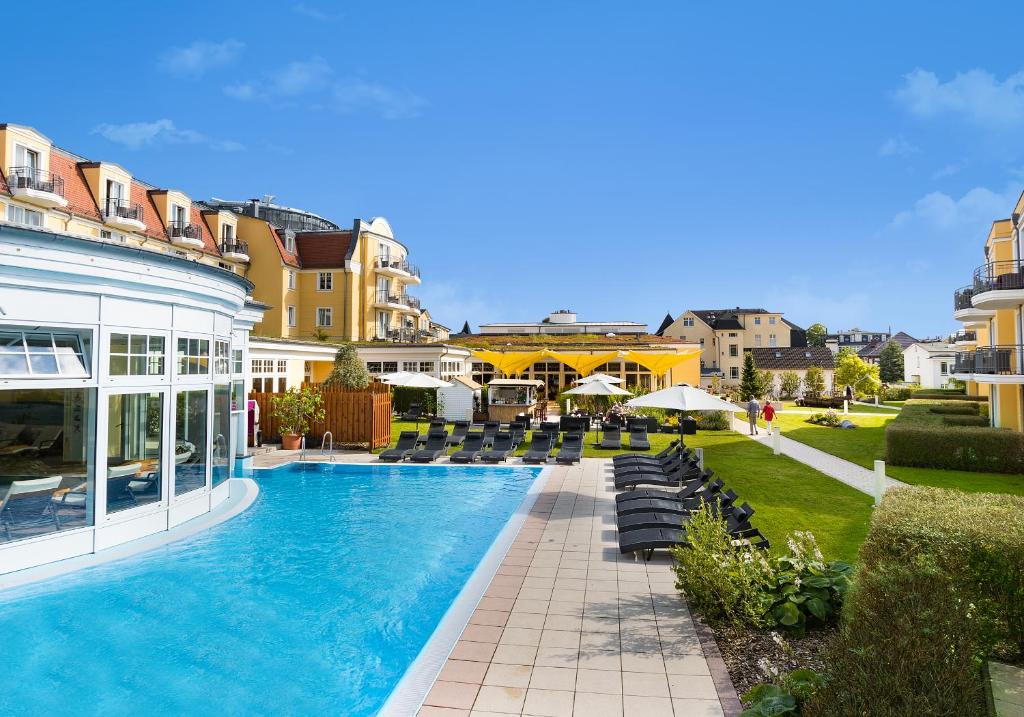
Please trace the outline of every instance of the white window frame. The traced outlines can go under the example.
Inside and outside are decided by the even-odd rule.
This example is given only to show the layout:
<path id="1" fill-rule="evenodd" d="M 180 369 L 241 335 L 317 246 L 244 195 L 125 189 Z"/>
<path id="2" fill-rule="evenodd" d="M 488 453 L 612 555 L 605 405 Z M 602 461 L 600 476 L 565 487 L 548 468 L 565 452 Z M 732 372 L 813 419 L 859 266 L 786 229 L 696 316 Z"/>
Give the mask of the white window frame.
<path id="1" fill-rule="evenodd" d="M 213 373 L 214 345 L 215 337 L 209 334 L 178 332 L 173 333 L 173 360 L 174 364 L 173 373 L 176 382 L 201 382 L 208 383 L 213 380 Z M 190 341 L 195 340 L 206 343 L 207 351 L 206 357 L 207 361 L 206 371 L 199 373 L 180 373 L 179 366 L 178 341 L 183 339 Z M 194 356 L 201 358 L 201 353 Z M 193 354 L 186 353 L 189 358 Z"/>
<path id="2" fill-rule="evenodd" d="M 47 380 L 46 388 L 54 381 L 92 382 L 94 377 L 94 358 L 98 348 L 90 342 L 88 350 L 85 346 L 86 340 L 91 341 L 93 332 L 87 329 L 63 329 L 50 326 L 22 326 L 4 323 L 0 329 L 4 331 L 22 335 L 22 354 L 25 358 L 29 373 L 0 375 L 0 385 L 7 387 L 9 383 L 15 382 L 36 383 L 35 388 L 40 388 L 38 381 Z M 53 351 L 47 355 L 52 356 L 57 369 L 57 373 L 32 373 L 29 357 L 33 352 L 29 351 L 24 343 L 26 333 L 41 334 L 48 334 L 50 338 L 50 345 Z M 81 352 L 73 352 L 80 356 L 86 375 L 71 375 L 62 373 L 60 368 L 59 353 L 56 347 L 54 334 L 62 334 L 75 335 L 78 339 Z"/>
<path id="3" fill-rule="evenodd" d="M 231 373 L 231 341 L 223 338 L 215 338 L 213 342 L 213 354 L 212 359 L 215 376 L 229 376 Z"/>
<path id="4" fill-rule="evenodd" d="M 776 347 L 777 345 L 777 339 L 776 334 L 770 332 L 769 337 L 769 346 L 772 347 Z"/>
<path id="5" fill-rule="evenodd" d="M 43 228 L 45 217 L 42 211 L 24 207 L 13 203 L 7 203 L 6 220 L 7 222 L 24 226 Z M 26 221 L 29 216 L 38 217 L 38 223 L 34 223 Z M 20 218 L 16 215 L 20 214 Z"/>
<path id="6" fill-rule="evenodd" d="M 103 382 L 108 385 L 125 385 L 140 386 L 165 384 L 171 375 L 176 375 L 176 368 L 172 368 L 172 363 L 176 364 L 175 345 L 171 341 L 171 332 L 167 331 L 126 327 L 108 326 L 103 329 L 102 341 L 104 359 L 101 366 Z M 112 334 L 127 334 L 129 338 L 129 366 L 130 364 L 130 344 L 132 336 L 147 335 L 147 356 L 148 354 L 148 337 L 162 337 L 164 341 L 164 359 L 163 374 L 148 374 L 141 375 L 135 374 L 115 375 L 110 373 L 110 347 Z"/>
<path id="7" fill-rule="evenodd" d="M 296 290 L 297 282 L 297 272 L 293 270 L 288 270 L 288 274 L 287 289 L 291 291 Z"/>
<path id="8" fill-rule="evenodd" d="M 297 308 L 293 305 L 288 305 L 286 308 L 286 323 L 289 328 L 295 328 L 297 325 Z"/>
<path id="9" fill-rule="evenodd" d="M 760 347 L 762 344 L 762 336 L 759 334 L 755 334 L 754 339 L 754 343 L 755 347 Z"/>
<path id="10" fill-rule="evenodd" d="M 317 291 L 322 292 L 326 292 L 333 291 L 333 272 L 328 271 L 326 272 L 318 272 L 317 279 Z"/>
<path id="11" fill-rule="evenodd" d="M 327 328 L 333 326 L 333 307 L 317 307 L 316 312 L 316 325 L 319 327 L 323 327 Z M 326 317 L 326 322 L 322 320 Z"/>

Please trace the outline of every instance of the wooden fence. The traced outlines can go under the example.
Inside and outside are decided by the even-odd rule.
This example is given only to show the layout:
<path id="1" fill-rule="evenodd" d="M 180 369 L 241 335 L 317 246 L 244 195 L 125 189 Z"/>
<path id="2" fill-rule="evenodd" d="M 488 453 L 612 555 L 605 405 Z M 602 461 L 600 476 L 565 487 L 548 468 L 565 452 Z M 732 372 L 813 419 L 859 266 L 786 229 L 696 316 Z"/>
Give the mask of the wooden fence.
<path id="1" fill-rule="evenodd" d="M 391 426 L 392 406 L 390 390 L 386 384 L 373 383 L 364 390 L 352 391 L 336 388 L 321 388 L 325 418 L 324 422 L 315 422 L 307 435 L 307 448 L 319 447 L 325 433 L 330 430 L 335 446 L 359 444 L 366 445 L 372 450 L 388 445 L 391 440 Z M 264 441 L 276 441 L 280 438 L 278 420 L 273 416 L 272 397 L 278 394 L 251 392 L 249 398 L 256 401 L 260 411 L 260 428 Z"/>

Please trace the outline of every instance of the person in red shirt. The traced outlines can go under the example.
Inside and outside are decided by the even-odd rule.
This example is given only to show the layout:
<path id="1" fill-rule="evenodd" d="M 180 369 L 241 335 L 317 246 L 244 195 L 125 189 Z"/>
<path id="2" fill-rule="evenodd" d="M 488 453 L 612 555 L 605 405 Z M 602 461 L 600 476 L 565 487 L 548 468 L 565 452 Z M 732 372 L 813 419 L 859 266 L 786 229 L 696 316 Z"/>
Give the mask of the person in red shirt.
<path id="1" fill-rule="evenodd" d="M 772 424 L 775 413 L 775 409 L 770 401 L 766 401 L 761 413 L 766 423 L 769 436 L 772 432 Z"/>

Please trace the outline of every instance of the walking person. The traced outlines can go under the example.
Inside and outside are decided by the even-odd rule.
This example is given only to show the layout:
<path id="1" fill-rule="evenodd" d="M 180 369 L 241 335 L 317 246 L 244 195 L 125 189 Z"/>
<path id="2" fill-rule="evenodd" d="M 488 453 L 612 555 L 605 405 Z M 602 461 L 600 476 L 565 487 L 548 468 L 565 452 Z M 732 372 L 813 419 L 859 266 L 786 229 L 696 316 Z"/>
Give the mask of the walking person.
<path id="1" fill-rule="evenodd" d="M 773 421 L 776 411 L 770 400 L 767 400 L 761 412 L 761 415 L 765 420 L 767 427 L 767 431 L 770 436 L 772 433 L 772 429 Z"/>
<path id="2" fill-rule="evenodd" d="M 747 404 L 746 409 L 749 423 L 750 435 L 758 435 L 757 424 L 757 420 L 761 410 L 761 406 L 755 397 L 751 395 Z"/>

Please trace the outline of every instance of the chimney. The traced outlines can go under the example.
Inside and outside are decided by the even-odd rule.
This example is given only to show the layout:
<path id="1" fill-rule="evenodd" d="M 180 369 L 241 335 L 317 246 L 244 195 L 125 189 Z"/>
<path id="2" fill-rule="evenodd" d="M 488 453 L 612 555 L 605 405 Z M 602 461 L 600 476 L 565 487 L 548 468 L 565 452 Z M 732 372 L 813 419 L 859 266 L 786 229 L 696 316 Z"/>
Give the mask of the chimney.
<path id="1" fill-rule="evenodd" d="M 260 214 L 260 206 L 261 204 L 259 199 L 251 199 L 252 212 L 252 216 L 259 218 Z"/>

